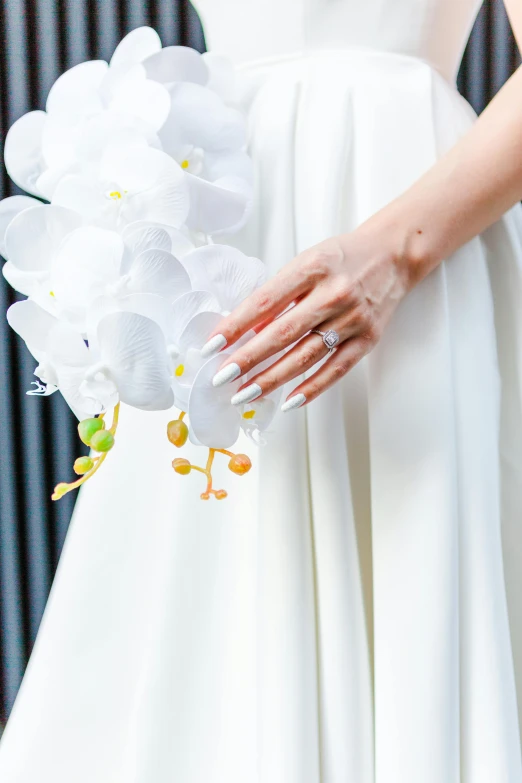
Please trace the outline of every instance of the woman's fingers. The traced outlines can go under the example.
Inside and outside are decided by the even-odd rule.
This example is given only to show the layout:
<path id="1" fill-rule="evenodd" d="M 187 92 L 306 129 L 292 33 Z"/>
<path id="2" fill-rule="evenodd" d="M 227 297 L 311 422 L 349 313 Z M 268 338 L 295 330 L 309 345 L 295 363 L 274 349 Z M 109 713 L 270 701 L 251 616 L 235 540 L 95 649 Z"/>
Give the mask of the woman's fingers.
<path id="1" fill-rule="evenodd" d="M 240 337 L 251 329 L 276 318 L 290 305 L 308 290 L 310 283 L 303 275 L 298 273 L 293 265 L 287 265 L 283 270 L 248 297 L 230 314 L 224 318 L 201 351 L 202 356 L 206 358 L 221 350 L 227 345 L 233 345 Z"/>
<path id="2" fill-rule="evenodd" d="M 344 376 L 367 354 L 372 346 L 370 342 L 363 337 L 356 337 L 342 343 L 338 349 L 320 366 L 318 370 L 293 390 L 291 394 L 280 408 L 284 412 L 299 408 L 315 399 Z"/>
<path id="3" fill-rule="evenodd" d="M 233 405 L 253 400 L 252 393 L 257 397 L 266 396 L 289 381 L 293 380 L 314 366 L 329 353 L 322 340 L 321 336 L 315 333 L 311 333 L 302 338 L 289 352 L 285 354 L 267 369 L 254 377 L 250 378 L 248 384 L 239 390 L 231 399 Z"/>
<path id="4" fill-rule="evenodd" d="M 248 383 L 239 389 L 232 399 L 232 404 L 239 404 L 251 401 L 256 398 L 268 395 L 286 383 L 298 377 L 315 365 L 331 352 L 323 341 L 322 335 L 315 332 L 311 332 L 300 340 L 286 353 L 275 362 L 259 372 L 254 377 L 250 377 Z M 344 315 L 341 319 L 320 322 L 319 328 L 324 334 L 333 329 L 339 337 L 339 345 L 343 346 L 347 340 L 354 343 L 354 326 L 349 316 Z M 238 370 L 239 365 L 226 365 L 222 372 L 226 374 L 229 367 Z M 333 361 L 339 352 L 338 348 L 331 356 L 328 361 Z"/>
<path id="5" fill-rule="evenodd" d="M 245 375 L 264 361 L 286 349 L 324 321 L 325 315 L 321 305 L 316 300 L 316 296 L 312 294 L 301 300 L 293 307 L 271 322 L 243 345 L 228 358 L 226 363 L 214 377 L 213 382 L 214 386 L 218 387 Z M 321 345 L 321 338 L 317 335 L 317 339 Z"/>

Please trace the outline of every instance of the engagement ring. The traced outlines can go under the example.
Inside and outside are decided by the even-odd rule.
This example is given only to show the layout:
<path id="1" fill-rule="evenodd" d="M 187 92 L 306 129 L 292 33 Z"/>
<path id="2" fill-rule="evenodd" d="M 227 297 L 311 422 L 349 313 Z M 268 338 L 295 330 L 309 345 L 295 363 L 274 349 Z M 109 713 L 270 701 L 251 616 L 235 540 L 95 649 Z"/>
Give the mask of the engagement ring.
<path id="1" fill-rule="evenodd" d="M 311 332 L 317 334 L 321 336 L 324 344 L 331 354 L 340 341 L 340 336 L 336 331 L 331 329 L 325 332 L 321 331 L 317 329 L 312 329 Z"/>

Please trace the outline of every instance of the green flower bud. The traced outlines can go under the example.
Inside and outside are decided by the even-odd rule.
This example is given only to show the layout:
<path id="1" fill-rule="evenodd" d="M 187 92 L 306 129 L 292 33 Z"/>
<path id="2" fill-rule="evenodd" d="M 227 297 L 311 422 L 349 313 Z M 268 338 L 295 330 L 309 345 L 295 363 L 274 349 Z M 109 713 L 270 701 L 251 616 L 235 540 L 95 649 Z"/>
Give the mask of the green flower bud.
<path id="1" fill-rule="evenodd" d="M 172 444 L 179 448 L 186 444 L 189 433 L 188 428 L 184 421 L 178 419 L 170 422 L 167 426 L 167 437 Z"/>
<path id="2" fill-rule="evenodd" d="M 99 430 L 91 436 L 90 443 L 91 448 L 95 451 L 104 453 L 109 451 L 114 445 L 115 439 L 111 432 L 107 430 Z"/>
<path id="3" fill-rule="evenodd" d="M 89 457 L 79 457 L 75 462 L 73 468 L 75 473 L 79 475 L 83 475 L 90 471 L 94 466 L 94 461 Z"/>
<path id="4" fill-rule="evenodd" d="M 80 421 L 78 425 L 78 430 L 79 436 L 83 443 L 89 446 L 91 445 L 91 440 L 94 434 L 105 428 L 105 421 L 101 418 L 91 418 Z"/>

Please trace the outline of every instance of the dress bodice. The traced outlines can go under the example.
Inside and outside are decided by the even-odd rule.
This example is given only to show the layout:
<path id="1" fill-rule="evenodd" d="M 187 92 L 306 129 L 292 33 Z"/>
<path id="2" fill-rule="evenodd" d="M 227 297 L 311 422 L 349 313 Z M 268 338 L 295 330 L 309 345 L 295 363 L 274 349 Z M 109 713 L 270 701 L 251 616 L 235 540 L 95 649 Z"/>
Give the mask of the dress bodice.
<path id="1" fill-rule="evenodd" d="M 195 0 L 194 4 L 201 16 L 209 48 L 225 53 L 237 63 L 268 57 L 320 49 L 336 49 L 348 47 L 362 47 L 400 53 L 421 58 L 429 62 L 447 78 L 454 78 L 468 37 L 482 0 Z"/>

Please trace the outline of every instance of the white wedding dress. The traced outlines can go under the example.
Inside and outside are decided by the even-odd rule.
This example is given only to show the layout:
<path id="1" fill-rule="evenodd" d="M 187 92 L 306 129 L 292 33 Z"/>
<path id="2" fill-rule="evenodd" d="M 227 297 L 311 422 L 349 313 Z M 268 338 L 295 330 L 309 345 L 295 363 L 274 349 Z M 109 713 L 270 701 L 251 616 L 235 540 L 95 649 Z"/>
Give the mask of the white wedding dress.
<path id="1" fill-rule="evenodd" d="M 170 468 L 175 452 L 163 433 L 170 413 L 144 414 L 124 409 L 117 445 L 100 474 L 83 491 L 69 533 L 36 645 L 0 749 L 0 783 L 522 783 L 516 677 L 522 701 L 522 219 L 519 206 L 481 237 L 470 242 L 423 281 L 401 306 L 377 348 L 362 364 L 311 406 L 276 418 L 268 444 L 257 452 L 248 441 L 239 446 L 253 456 L 254 470 L 239 479 L 222 467 L 221 480 L 230 492 L 228 500 L 201 502 L 198 476 L 178 477 Z M 404 190 L 472 125 L 474 113 L 456 91 L 454 78 L 479 2 L 467 0 L 199 0 L 210 47 L 230 56 L 241 66 L 257 180 L 255 219 L 237 242 L 266 261 L 271 272 L 313 243 L 353 228 Z"/>

